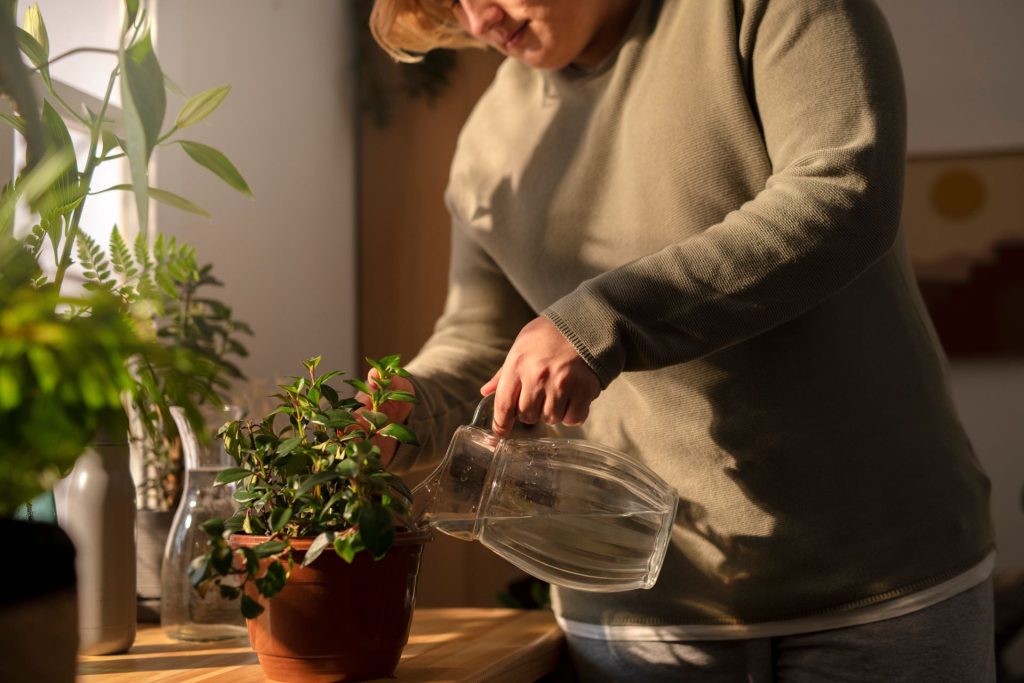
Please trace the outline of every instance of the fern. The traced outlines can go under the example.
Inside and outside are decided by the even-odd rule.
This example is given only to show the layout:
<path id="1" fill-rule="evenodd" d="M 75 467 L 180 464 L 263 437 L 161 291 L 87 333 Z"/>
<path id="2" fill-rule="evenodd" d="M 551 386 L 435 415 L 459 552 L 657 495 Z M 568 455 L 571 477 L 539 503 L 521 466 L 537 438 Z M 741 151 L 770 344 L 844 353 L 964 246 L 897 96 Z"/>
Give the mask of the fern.
<path id="1" fill-rule="evenodd" d="M 139 267 L 136 263 L 129 248 L 116 224 L 111 232 L 110 245 L 110 249 L 111 261 L 115 272 L 122 276 L 127 284 L 136 278 L 140 272 Z"/>
<path id="2" fill-rule="evenodd" d="M 105 254 L 99 244 L 87 233 L 83 232 L 78 235 L 76 246 L 78 259 L 83 268 L 83 276 L 86 280 L 85 287 L 91 290 L 103 289 L 113 290 L 117 283 L 111 276 L 110 266 Z"/>

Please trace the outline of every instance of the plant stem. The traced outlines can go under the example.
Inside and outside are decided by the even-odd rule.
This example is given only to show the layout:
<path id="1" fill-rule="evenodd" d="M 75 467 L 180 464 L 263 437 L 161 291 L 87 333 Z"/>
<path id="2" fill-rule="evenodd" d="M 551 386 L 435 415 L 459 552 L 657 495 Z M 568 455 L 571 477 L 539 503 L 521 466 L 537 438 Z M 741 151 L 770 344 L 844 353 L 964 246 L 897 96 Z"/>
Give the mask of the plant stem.
<path id="1" fill-rule="evenodd" d="M 78 53 L 99 53 L 117 55 L 117 50 L 106 48 L 80 47 L 65 52 L 51 59 L 41 66 L 31 69 L 34 71 L 40 71 L 65 58 Z"/>
<path id="2" fill-rule="evenodd" d="M 115 68 L 111 73 L 99 113 L 90 126 L 90 145 L 85 166 L 80 181 L 87 189 L 91 184 L 92 176 L 96 167 L 100 162 L 96 154 L 104 115 L 107 109 L 115 81 L 120 70 Z M 55 277 L 56 291 L 60 291 L 67 269 L 70 264 L 72 249 L 77 238 L 81 218 L 85 204 L 84 197 L 75 209 L 66 233 L 63 252 L 60 260 L 57 264 L 57 271 Z"/>

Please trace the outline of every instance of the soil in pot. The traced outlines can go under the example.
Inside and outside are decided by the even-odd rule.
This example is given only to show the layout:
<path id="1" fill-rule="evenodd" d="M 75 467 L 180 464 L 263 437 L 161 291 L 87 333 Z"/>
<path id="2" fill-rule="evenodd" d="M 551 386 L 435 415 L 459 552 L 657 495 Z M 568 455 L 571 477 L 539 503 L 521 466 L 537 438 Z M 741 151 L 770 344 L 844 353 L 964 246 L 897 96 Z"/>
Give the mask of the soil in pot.
<path id="1" fill-rule="evenodd" d="M 296 564 L 284 589 L 269 601 L 259 597 L 254 587 L 246 585 L 251 598 L 258 599 L 266 610 L 258 617 L 248 621 L 250 641 L 268 678 L 277 681 L 320 683 L 358 681 L 392 676 L 408 639 L 413 609 L 417 577 L 424 543 L 430 539 L 429 532 L 400 532 L 392 548 L 377 562 L 367 552 L 360 552 L 350 565 L 327 549 L 307 568 L 299 564 L 312 539 L 293 540 Z M 233 547 L 253 547 L 269 539 L 258 536 L 236 535 L 230 540 Z"/>

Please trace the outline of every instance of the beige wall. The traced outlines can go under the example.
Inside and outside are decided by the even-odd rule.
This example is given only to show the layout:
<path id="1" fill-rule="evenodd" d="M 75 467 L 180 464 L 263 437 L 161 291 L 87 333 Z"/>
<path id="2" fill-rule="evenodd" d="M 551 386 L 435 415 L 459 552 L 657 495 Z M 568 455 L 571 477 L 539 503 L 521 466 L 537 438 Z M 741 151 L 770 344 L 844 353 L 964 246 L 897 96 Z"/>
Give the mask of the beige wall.
<path id="1" fill-rule="evenodd" d="M 192 162 L 176 146 L 159 151 L 155 171 L 156 185 L 191 199 L 211 213 L 209 220 L 157 205 L 155 215 L 160 231 L 180 236 L 196 246 L 201 260 L 215 262 L 215 274 L 225 282 L 223 297 L 256 332 L 248 344 L 252 355 L 240 364 L 250 376 L 272 382 L 278 377 L 300 373 L 303 358 L 323 353 L 326 368 L 356 372 L 355 87 L 349 3 L 294 0 L 287 2 L 250 2 L 246 0 L 167 0 L 157 3 L 157 50 L 165 71 L 190 95 L 221 84 L 231 84 L 231 94 L 214 115 L 182 136 L 220 148 L 236 165 L 251 185 L 255 199 L 244 197 Z M 169 104 L 171 121 L 182 100 Z"/>

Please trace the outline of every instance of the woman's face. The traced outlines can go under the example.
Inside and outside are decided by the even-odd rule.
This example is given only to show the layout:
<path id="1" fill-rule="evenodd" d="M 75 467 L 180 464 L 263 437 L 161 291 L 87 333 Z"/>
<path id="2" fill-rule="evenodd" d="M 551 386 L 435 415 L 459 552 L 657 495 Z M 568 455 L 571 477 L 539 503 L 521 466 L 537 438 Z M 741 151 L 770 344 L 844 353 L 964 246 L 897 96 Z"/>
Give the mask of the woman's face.
<path id="1" fill-rule="evenodd" d="M 453 0 L 453 12 L 465 31 L 504 54 L 535 68 L 546 69 L 559 69 L 572 64 L 584 67 L 596 65 L 614 49 L 625 30 L 639 0 Z"/>

